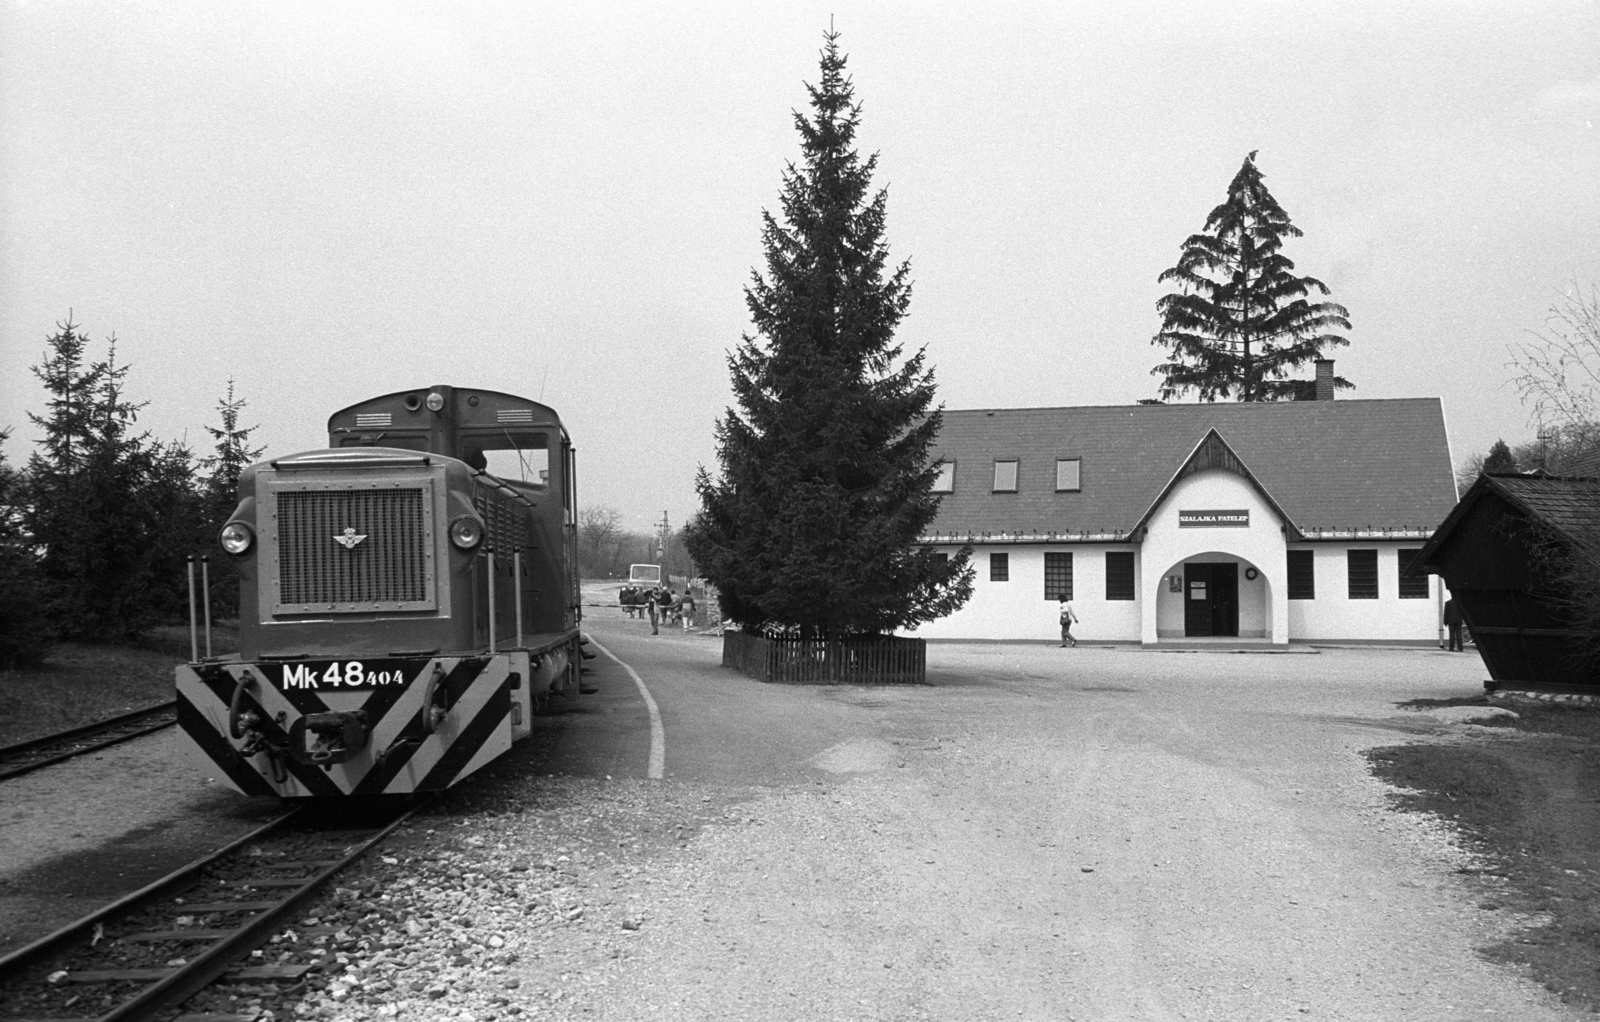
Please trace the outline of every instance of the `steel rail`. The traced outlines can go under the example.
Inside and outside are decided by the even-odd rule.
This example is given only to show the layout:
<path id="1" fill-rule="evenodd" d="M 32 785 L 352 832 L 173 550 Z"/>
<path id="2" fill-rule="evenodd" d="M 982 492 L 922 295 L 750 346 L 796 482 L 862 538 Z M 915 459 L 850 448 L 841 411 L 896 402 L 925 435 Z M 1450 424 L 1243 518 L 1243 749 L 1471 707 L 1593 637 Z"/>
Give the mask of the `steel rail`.
<path id="1" fill-rule="evenodd" d="M 149 1019 L 176 1007 L 223 975 L 238 960 L 265 943 L 276 930 L 317 893 L 322 884 L 352 863 L 422 807 L 424 803 L 418 800 L 349 851 L 334 865 L 324 868 L 282 899 L 276 908 L 266 910 L 250 918 L 231 936 L 221 939 L 171 975 L 155 983 L 99 1018 L 98 1022 L 121 1022 Z"/>
<path id="2" fill-rule="evenodd" d="M 151 900 L 175 892 L 196 879 L 205 868 L 285 825 L 307 807 L 298 807 L 253 830 L 224 846 L 135 891 L 0 958 L 0 984 L 16 972 L 53 952 L 62 950 L 77 938 L 89 936 L 96 925 Z"/>
<path id="3" fill-rule="evenodd" d="M 426 803 L 417 801 L 371 828 L 332 832 L 359 835 L 330 865 L 322 867 L 277 899 L 276 906 L 257 912 L 165 977 L 152 981 L 126 1000 L 97 1016 L 97 1022 L 129 1022 L 168 1017 L 186 1001 L 230 971 L 291 919 L 328 881 L 385 838 Z M 71 950 L 108 921 L 202 882 L 203 871 L 247 846 L 280 830 L 316 807 L 301 806 L 143 888 L 0 959 L 0 984 L 23 971 L 45 964 L 51 956 Z M 249 881 L 229 886 L 250 887 Z"/>
<path id="4" fill-rule="evenodd" d="M 114 717 L 6 746 L 0 747 L 0 780 L 18 776 L 32 770 L 173 726 L 176 722 L 176 700 L 152 705 Z M 127 726 L 138 719 L 162 712 L 172 712 L 171 718 L 153 722 L 148 726 L 106 736 L 105 741 L 89 742 L 97 734 Z M 44 752 L 46 757 L 13 764 L 5 762 L 10 759 L 33 756 Z M 51 747 L 72 743 L 72 747 L 52 755 L 47 752 Z"/>

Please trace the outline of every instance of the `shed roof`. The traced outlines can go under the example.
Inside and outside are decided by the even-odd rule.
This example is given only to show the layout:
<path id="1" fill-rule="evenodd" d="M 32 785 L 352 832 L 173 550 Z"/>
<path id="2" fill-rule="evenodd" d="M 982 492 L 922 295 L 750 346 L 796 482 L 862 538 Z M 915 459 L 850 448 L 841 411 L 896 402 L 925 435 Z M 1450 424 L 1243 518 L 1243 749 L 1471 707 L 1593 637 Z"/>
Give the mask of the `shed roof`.
<path id="1" fill-rule="evenodd" d="M 1600 535 L 1600 478 L 1551 476 L 1540 473 L 1529 474 L 1510 473 L 1482 475 L 1447 519 L 1436 538 L 1424 549 L 1424 558 L 1428 557 L 1447 541 L 1450 527 L 1470 510 L 1471 505 L 1487 493 L 1498 494 L 1523 514 L 1554 529 L 1571 541 L 1588 544 Z"/>
<path id="2" fill-rule="evenodd" d="M 1457 499 L 1442 411 L 1438 398 L 1148 405 L 946 411 L 937 449 L 940 457 L 956 462 L 954 491 L 945 495 L 932 531 L 935 536 L 1085 534 L 1105 536 L 1130 533 L 1201 442 L 1214 429 L 1301 532 L 1310 535 L 1394 531 L 1426 534 L 1443 521 Z M 1061 458 L 1082 458 L 1080 491 L 1055 493 L 1055 461 Z M 992 493 L 992 463 L 999 458 L 1019 461 L 1017 493 Z"/>

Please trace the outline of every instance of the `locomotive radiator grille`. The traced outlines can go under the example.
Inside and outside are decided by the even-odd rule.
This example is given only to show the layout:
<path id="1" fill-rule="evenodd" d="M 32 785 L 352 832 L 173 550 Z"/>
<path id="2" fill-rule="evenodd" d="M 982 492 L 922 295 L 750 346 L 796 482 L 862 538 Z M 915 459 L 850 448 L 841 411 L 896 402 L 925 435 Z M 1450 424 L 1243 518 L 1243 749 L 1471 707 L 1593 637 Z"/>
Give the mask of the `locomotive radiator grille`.
<path id="1" fill-rule="evenodd" d="M 428 491 L 420 486 L 377 489 L 281 489 L 276 492 L 278 584 L 278 611 L 420 609 L 433 604 Z"/>

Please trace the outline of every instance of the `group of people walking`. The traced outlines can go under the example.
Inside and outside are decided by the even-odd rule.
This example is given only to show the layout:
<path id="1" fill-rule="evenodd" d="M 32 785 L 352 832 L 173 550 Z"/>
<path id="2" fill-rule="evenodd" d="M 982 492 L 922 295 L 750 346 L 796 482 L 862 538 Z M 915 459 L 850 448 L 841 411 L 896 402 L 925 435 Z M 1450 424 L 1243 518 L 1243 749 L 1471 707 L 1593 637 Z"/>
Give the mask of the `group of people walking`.
<path id="1" fill-rule="evenodd" d="M 652 628 L 652 634 L 659 634 L 659 623 L 680 623 L 685 632 L 694 627 L 697 605 L 695 598 L 687 587 L 681 595 L 676 594 L 671 586 L 646 587 L 625 586 L 619 593 L 619 601 L 628 617 L 648 615 Z"/>

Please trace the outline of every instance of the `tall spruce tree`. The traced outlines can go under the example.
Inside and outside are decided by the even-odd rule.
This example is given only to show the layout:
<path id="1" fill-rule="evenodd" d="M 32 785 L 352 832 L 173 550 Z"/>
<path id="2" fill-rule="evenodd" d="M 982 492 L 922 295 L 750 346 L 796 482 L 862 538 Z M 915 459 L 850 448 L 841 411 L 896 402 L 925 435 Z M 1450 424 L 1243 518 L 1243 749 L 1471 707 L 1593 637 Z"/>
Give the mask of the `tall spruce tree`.
<path id="1" fill-rule="evenodd" d="M 1202 232 L 1186 239 L 1178 265 L 1160 274 L 1159 282 L 1176 281 L 1181 289 L 1158 300 L 1163 325 L 1151 344 L 1170 348 L 1171 359 L 1151 371 L 1162 378 L 1160 396 L 1168 401 L 1193 389 L 1204 402 L 1234 397 L 1242 401 L 1294 399 L 1306 395 L 1306 382 L 1287 378 L 1290 371 L 1322 356 L 1325 349 L 1347 345 L 1349 340 L 1329 330 L 1351 328 L 1346 308 L 1335 303 L 1308 301 L 1311 292 L 1328 295 L 1328 288 L 1316 278 L 1294 275 L 1294 263 L 1282 254 L 1283 239 L 1302 235 L 1266 188 L 1251 151 L 1230 184 L 1226 200 L 1210 213 Z M 1347 379 L 1335 377 L 1336 388 L 1353 388 Z"/>
<path id="2" fill-rule="evenodd" d="M 884 239 L 886 191 L 870 192 L 877 155 L 861 160 L 853 147 L 860 114 L 834 31 L 826 32 L 819 85 L 807 86 L 812 114 L 793 113 L 802 148 L 802 166 L 789 165 L 783 177 L 782 222 L 763 211 L 766 274 L 754 270 L 745 295 L 755 329 L 729 358 L 733 391 L 742 412 L 731 409 L 716 427 L 722 477 L 714 482 L 703 468 L 696 483 L 704 506 L 685 529 L 687 549 L 702 572 L 719 590 L 722 613 L 751 631 L 821 637 L 879 633 L 947 616 L 971 597 L 973 575 L 966 552 L 948 559 L 916 544 L 938 512 L 938 498 L 931 490 L 938 469 L 929 452 L 943 420 L 922 350 L 904 359 L 892 335 L 910 306 L 909 263 L 891 269 Z"/>
<path id="3" fill-rule="evenodd" d="M 123 387 L 130 367 L 116 363 L 114 338 L 105 360 L 85 364 L 86 340 L 69 318 L 50 339 L 45 360 L 33 369 L 49 394 L 46 416 L 29 415 L 44 434 L 25 471 L 21 523 L 40 552 L 40 570 L 53 595 L 52 616 L 65 637 L 109 642 L 137 638 L 151 623 L 182 608 L 182 557 L 193 549 L 198 515 L 190 453 L 179 444 L 163 445 L 134 430 L 140 405 L 129 400 Z"/>

